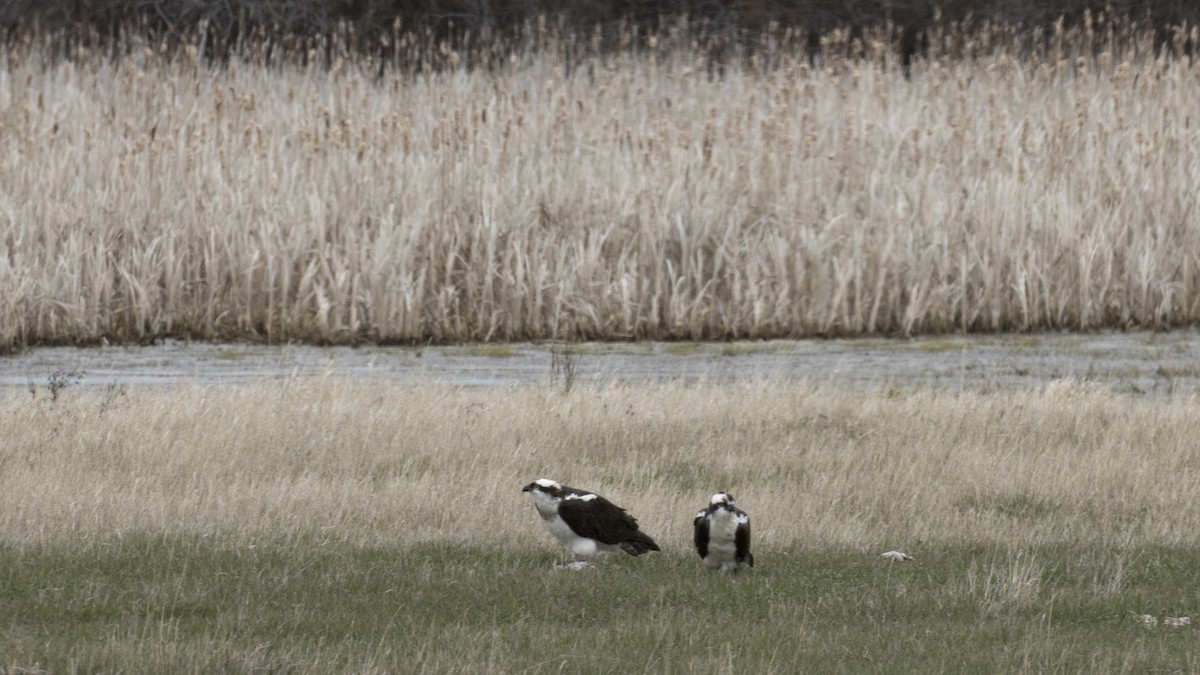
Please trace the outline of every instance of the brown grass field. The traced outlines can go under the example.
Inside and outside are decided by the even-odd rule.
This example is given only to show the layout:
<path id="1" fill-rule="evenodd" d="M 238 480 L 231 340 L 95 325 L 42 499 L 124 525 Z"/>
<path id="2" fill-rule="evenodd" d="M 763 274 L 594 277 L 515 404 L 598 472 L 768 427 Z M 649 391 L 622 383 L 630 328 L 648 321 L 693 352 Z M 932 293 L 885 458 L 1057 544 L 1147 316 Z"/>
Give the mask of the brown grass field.
<path id="1" fill-rule="evenodd" d="M 718 62 L 673 32 L 630 38 L 630 48 L 574 60 L 563 58 L 569 39 L 548 31 L 531 49 L 517 43 L 496 68 L 468 68 L 472 56 L 396 38 L 393 47 L 442 65 L 416 73 L 348 54 L 327 68 L 277 56 L 268 64 L 262 44 L 216 66 L 188 51 L 127 39 L 111 53 L 80 48 L 60 59 L 48 38 L 14 39 L 0 54 L 0 345 L 142 341 L 164 336 L 329 343 L 662 338 L 694 339 L 1187 325 L 1199 318 L 1200 228 L 1194 227 L 1200 195 L 1200 68 L 1182 49 L 1197 42 L 1196 29 L 1177 29 L 1174 45 L 1156 51 L 1149 31 L 1112 23 L 1029 37 L 1000 26 L 965 34 L 935 33 L 928 57 L 915 61 L 907 77 L 886 43 L 830 34 L 815 65 L 791 42 L 766 36 L 754 55 Z"/>
<path id="2" fill-rule="evenodd" d="M 318 534 L 333 544 L 363 546 L 437 544 L 554 549 L 519 489 L 541 475 L 618 497 L 667 548 L 688 549 L 690 516 L 717 489 L 729 490 L 763 513 L 754 530 L 765 552 L 906 547 L 916 554 L 925 543 L 1024 545 L 1067 542 L 1120 546 L 1200 546 L 1200 459 L 1192 446 L 1200 431 L 1192 396 L 1153 400 L 1114 394 L 1101 387 L 1057 382 L 1033 391 L 939 393 L 773 382 L 732 385 L 613 386 L 570 391 L 534 386 L 508 390 L 394 386 L 334 380 L 298 380 L 241 387 L 65 391 L 54 401 L 43 391 L 0 398 L 0 416 L 7 431 L 0 487 L 0 529 L 8 546 L 25 547 L 103 541 L 139 533 L 219 537 L 247 543 Z"/>

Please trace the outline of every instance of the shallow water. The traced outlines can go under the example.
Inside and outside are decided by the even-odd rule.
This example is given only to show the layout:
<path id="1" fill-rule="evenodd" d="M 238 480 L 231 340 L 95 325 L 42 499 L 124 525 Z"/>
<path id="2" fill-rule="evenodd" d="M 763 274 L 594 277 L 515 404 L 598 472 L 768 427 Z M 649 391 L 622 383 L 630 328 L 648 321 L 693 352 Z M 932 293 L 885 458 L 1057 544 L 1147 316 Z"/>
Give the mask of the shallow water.
<path id="1" fill-rule="evenodd" d="M 1193 394 L 1200 388 L 1200 334 L 1195 331 L 1164 332 L 935 337 L 910 340 L 886 339 L 813 340 L 718 343 L 589 343 L 571 347 L 579 352 L 575 377 L 576 384 L 691 382 L 733 382 L 766 378 L 805 379 L 872 385 L 927 386 L 955 389 L 1041 385 L 1059 379 L 1095 382 L 1125 392 L 1152 394 Z M 234 343 L 217 344 L 170 341 L 146 347 L 40 348 L 0 359 L 0 392 L 43 386 L 57 376 L 84 385 L 165 385 L 174 383 L 235 384 L 264 379 L 330 375 L 408 384 L 427 383 L 474 386 L 509 386 L 552 381 L 552 346 L 531 344 L 436 347 L 316 347 L 301 345 L 270 346 Z"/>

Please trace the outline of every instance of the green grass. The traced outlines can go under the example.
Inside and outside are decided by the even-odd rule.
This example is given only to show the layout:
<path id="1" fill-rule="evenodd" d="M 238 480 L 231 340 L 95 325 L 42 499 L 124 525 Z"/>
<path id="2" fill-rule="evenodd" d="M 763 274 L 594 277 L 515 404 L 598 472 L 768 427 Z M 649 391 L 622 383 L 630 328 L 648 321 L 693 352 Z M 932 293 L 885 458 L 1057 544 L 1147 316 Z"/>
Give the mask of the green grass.
<path id="1" fill-rule="evenodd" d="M 673 343 L 666 345 L 663 349 L 664 353 L 676 356 L 686 356 L 694 354 L 704 349 L 703 345 L 693 342 L 681 342 L 679 343 Z"/>
<path id="2" fill-rule="evenodd" d="M 460 348 L 462 354 L 468 356 L 493 357 L 496 358 L 509 358 L 517 355 L 517 350 L 513 345 L 505 343 L 483 343 L 479 344 L 468 345 Z"/>
<path id="3" fill-rule="evenodd" d="M 795 351 L 797 347 L 797 342 L 788 340 L 767 340 L 763 341 L 741 341 L 722 344 L 719 349 L 722 356 L 737 356 L 767 354 L 783 354 Z"/>
<path id="4" fill-rule="evenodd" d="M 7 621 L 0 625 L 0 669 L 41 668 L 49 672 L 561 672 L 586 673 L 664 672 L 1189 672 L 1200 667 L 1195 648 L 1198 626 L 1166 627 L 1162 617 L 1193 616 L 1200 610 L 1200 551 L 1190 548 L 1101 548 L 1065 545 L 1004 549 L 974 544 L 940 545 L 917 550 L 914 564 L 886 564 L 872 552 L 818 550 L 759 551 L 759 566 L 733 579 L 712 574 L 684 550 L 638 558 L 610 557 L 594 569 L 571 573 L 551 568 L 557 554 L 549 540 L 534 549 L 426 545 L 407 548 L 363 548 L 316 540 L 264 542 L 252 547 L 198 537 L 143 536 L 44 548 L 0 547 L 0 591 Z M 1159 617 L 1159 626 L 1146 627 L 1141 616 Z"/>
<path id="5" fill-rule="evenodd" d="M 1023 335 L 1010 338 L 1003 343 L 1012 350 L 1031 349 L 1041 348 L 1044 343 L 1043 339 L 1039 336 L 1035 335 Z"/>
<path id="6" fill-rule="evenodd" d="M 904 344 L 913 351 L 928 353 L 953 352 L 960 352 L 975 347 L 974 341 L 960 338 L 923 338 Z"/>

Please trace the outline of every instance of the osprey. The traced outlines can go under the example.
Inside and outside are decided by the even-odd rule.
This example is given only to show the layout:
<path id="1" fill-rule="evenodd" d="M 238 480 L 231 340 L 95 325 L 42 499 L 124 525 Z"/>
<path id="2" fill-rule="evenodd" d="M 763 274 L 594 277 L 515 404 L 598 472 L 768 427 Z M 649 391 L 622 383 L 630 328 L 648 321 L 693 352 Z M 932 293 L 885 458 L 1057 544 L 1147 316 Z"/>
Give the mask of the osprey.
<path id="1" fill-rule="evenodd" d="M 547 531 L 562 543 L 570 552 L 572 557 L 592 557 L 598 553 L 622 550 L 631 555 L 636 556 L 652 551 L 660 551 L 659 547 L 651 538 L 640 531 L 636 520 L 624 510 L 598 494 L 565 486 L 548 479 L 538 479 L 523 488 L 523 492 L 532 493 L 537 510 Z"/>
<path id="2" fill-rule="evenodd" d="M 697 513 L 693 523 L 696 549 L 704 564 L 711 569 L 719 569 L 724 574 L 738 570 L 741 564 L 753 567 L 754 559 L 750 551 L 750 517 L 735 505 L 733 496 L 722 491 L 711 496 L 708 508 Z"/>

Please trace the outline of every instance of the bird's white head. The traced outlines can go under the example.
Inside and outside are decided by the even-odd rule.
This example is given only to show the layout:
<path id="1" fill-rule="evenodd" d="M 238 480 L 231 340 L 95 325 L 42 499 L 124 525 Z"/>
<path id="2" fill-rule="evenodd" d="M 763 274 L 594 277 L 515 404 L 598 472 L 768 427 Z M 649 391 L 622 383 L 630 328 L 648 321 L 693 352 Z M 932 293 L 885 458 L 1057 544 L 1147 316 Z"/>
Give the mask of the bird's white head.
<path id="1" fill-rule="evenodd" d="M 538 511 L 544 519 L 552 518 L 557 511 L 557 505 L 563 498 L 565 491 L 563 486 L 554 480 L 541 478 L 525 486 L 521 492 L 529 493 L 533 498 Z"/>
<path id="2" fill-rule="evenodd" d="M 719 492 L 712 495 L 710 499 L 710 505 L 719 506 L 732 505 L 734 502 L 734 497 L 730 494 L 723 492 Z"/>
<path id="3" fill-rule="evenodd" d="M 529 492 L 534 491 L 542 493 L 553 494 L 562 490 L 563 486 L 554 480 L 543 478 L 539 478 L 523 488 L 522 492 Z"/>

